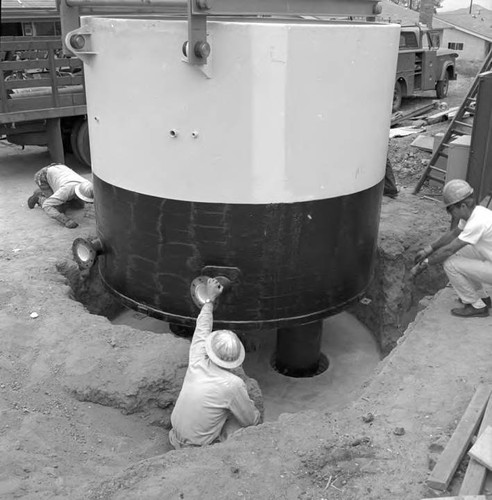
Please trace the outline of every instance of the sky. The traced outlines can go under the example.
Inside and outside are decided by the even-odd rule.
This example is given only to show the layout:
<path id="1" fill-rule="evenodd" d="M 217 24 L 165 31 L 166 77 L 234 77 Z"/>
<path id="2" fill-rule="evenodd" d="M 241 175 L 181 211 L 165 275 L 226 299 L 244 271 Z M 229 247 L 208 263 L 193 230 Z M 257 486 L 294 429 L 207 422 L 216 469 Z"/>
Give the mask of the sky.
<path id="1" fill-rule="evenodd" d="M 474 5 L 480 5 L 485 8 L 492 10 L 492 0 L 443 0 L 442 5 L 444 6 L 440 9 L 438 9 L 438 12 L 442 12 L 464 8 L 470 8 L 470 2 L 472 1 Z"/>

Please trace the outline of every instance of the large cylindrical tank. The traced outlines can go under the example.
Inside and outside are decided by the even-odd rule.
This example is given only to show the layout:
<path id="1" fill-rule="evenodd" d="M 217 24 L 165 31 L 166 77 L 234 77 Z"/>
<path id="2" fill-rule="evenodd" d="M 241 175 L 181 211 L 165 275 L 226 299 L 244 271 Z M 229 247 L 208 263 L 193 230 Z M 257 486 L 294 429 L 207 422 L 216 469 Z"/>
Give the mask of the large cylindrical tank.
<path id="1" fill-rule="evenodd" d="M 191 280 L 202 274 L 231 274 L 233 291 L 223 297 L 215 315 L 217 323 L 234 327 L 292 326 L 320 319 L 337 311 L 362 294 L 372 277 L 387 149 L 399 30 L 395 25 L 270 20 L 208 21 L 207 28 L 211 54 L 206 67 L 192 66 L 183 59 L 182 47 L 187 38 L 187 22 L 179 19 L 123 19 L 88 17 L 82 19 L 82 31 L 90 34 L 91 54 L 84 55 L 98 234 L 106 251 L 98 261 L 103 282 L 127 304 L 173 322 L 192 322 L 198 312 L 189 294 Z"/>

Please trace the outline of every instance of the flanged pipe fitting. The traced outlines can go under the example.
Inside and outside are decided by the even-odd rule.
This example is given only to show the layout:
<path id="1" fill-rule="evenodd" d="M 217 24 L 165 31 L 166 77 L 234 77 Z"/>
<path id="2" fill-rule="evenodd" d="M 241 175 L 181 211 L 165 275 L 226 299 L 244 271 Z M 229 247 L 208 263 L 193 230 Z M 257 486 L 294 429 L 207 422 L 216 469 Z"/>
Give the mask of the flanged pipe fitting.
<path id="1" fill-rule="evenodd" d="M 76 238 L 72 245 L 72 251 L 74 258 L 80 269 L 90 269 L 94 264 L 98 255 L 103 253 L 103 247 L 101 242 L 98 238 L 91 240 L 84 238 Z"/>
<path id="2" fill-rule="evenodd" d="M 193 301 L 197 307 L 201 308 L 205 303 L 208 298 L 206 291 L 206 287 L 209 276 L 199 276 L 193 280 L 190 287 L 190 293 Z M 227 277 L 223 276 L 216 276 L 215 279 L 222 285 L 223 289 L 222 293 L 226 293 L 231 287 L 231 281 Z"/>

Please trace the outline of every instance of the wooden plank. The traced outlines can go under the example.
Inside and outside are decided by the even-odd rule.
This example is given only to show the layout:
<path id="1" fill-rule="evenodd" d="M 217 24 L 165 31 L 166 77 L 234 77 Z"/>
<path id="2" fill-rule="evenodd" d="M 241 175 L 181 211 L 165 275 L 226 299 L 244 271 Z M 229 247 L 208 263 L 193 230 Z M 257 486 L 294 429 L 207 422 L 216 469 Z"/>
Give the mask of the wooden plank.
<path id="1" fill-rule="evenodd" d="M 51 94 L 46 96 L 25 97 L 8 100 L 8 108 L 11 113 L 26 111 L 31 111 L 44 109 L 55 108 Z M 59 107 L 63 107 L 80 104 L 85 104 L 85 94 L 81 93 L 77 94 L 59 95 Z"/>
<path id="2" fill-rule="evenodd" d="M 0 61 L 0 69 L 4 71 L 22 71 L 31 69 L 45 69 L 48 65 L 48 61 L 45 57 L 41 59 L 22 59 L 14 61 Z M 56 67 L 65 70 L 78 68 L 83 69 L 83 63 L 81 60 L 74 58 L 56 58 L 55 61 Z"/>
<path id="3" fill-rule="evenodd" d="M 412 147 L 415 147 L 425 151 L 431 152 L 433 151 L 434 141 L 434 136 L 419 135 L 411 144 Z"/>
<path id="4" fill-rule="evenodd" d="M 5 82 L 5 88 L 8 89 L 33 88 L 38 87 L 51 87 L 52 81 L 46 72 L 46 78 L 38 78 L 26 80 L 10 80 Z M 65 86 L 78 85 L 83 85 L 84 81 L 83 77 L 80 73 L 75 76 L 69 76 L 57 77 L 56 82 L 57 87 Z"/>
<path id="5" fill-rule="evenodd" d="M 50 65 L 49 70 L 52 82 L 52 90 L 53 100 L 56 108 L 60 106 L 58 88 L 56 82 L 57 76 L 56 72 L 55 59 L 53 51 L 50 51 L 48 57 Z"/>
<path id="6" fill-rule="evenodd" d="M 484 485 L 487 474 L 487 469 L 482 465 L 473 459 L 470 459 L 459 493 L 462 495 L 476 495 L 481 493 Z M 488 426 L 492 425 L 492 398 L 490 398 L 480 427 L 478 435 L 480 436 Z"/>
<path id="7" fill-rule="evenodd" d="M 78 116 L 87 114 L 86 105 L 84 104 L 77 104 L 79 105 L 57 108 L 51 108 L 36 110 L 0 114 L 0 124 L 5 124 L 29 121 L 43 120 L 56 117 Z M 85 101 L 85 95 L 84 97 L 84 103 Z"/>
<path id="8" fill-rule="evenodd" d="M 46 50 L 49 48 L 61 49 L 62 45 L 60 37 L 2 37 L 0 38 L 2 51 L 33 50 L 31 49 L 42 50 Z"/>
<path id="9" fill-rule="evenodd" d="M 490 470 L 492 470 L 492 426 L 488 426 L 469 451 L 469 455 L 478 462 L 485 467 Z"/>
<path id="10" fill-rule="evenodd" d="M 464 414 L 447 445 L 438 460 L 427 481 L 427 485 L 432 488 L 443 491 L 446 490 L 469 444 L 479 425 L 491 393 L 492 388 L 488 385 L 480 384 L 474 394 Z"/>

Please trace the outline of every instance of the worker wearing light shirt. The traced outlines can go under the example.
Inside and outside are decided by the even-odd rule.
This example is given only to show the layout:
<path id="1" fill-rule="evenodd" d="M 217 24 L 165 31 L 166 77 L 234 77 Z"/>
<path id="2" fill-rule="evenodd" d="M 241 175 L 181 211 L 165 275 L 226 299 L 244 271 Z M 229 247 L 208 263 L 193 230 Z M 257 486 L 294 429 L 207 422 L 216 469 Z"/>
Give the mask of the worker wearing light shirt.
<path id="1" fill-rule="evenodd" d="M 488 316 L 491 305 L 491 300 L 484 288 L 484 284 L 492 285 L 492 211 L 482 206 L 477 206 L 473 195 L 474 190 L 465 180 L 455 179 L 445 185 L 443 191 L 443 198 L 447 211 L 455 220 L 459 220 L 457 227 L 451 230 L 438 240 L 420 250 L 416 258 L 417 264 L 412 271 L 415 276 L 429 265 L 444 262 L 444 270 L 464 307 L 454 308 L 450 311 L 454 316 L 463 317 L 481 317 Z"/>
<path id="2" fill-rule="evenodd" d="M 68 228 L 74 228 L 79 225 L 63 213 L 68 202 L 72 202 L 73 208 L 84 208 L 84 202 L 93 203 L 94 199 L 92 183 L 81 176 L 65 165 L 61 164 L 52 164 L 36 172 L 34 180 L 38 188 L 28 200 L 28 207 L 31 209 L 38 205 L 43 209 L 48 216 L 56 220 Z"/>
<path id="3" fill-rule="evenodd" d="M 240 340 L 232 331 L 220 330 L 212 332 L 214 300 L 222 293 L 222 287 L 217 280 L 209 278 L 206 285 L 208 298 L 201 308 L 189 352 L 189 364 L 181 391 L 171 417 L 172 428 L 169 434 L 169 440 L 176 449 L 189 446 L 201 446 L 223 441 L 240 428 L 256 425 L 260 422 L 260 413 L 248 395 L 246 385 L 242 379 L 230 371 L 241 366 L 245 356 L 245 350 Z"/>

